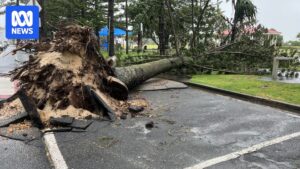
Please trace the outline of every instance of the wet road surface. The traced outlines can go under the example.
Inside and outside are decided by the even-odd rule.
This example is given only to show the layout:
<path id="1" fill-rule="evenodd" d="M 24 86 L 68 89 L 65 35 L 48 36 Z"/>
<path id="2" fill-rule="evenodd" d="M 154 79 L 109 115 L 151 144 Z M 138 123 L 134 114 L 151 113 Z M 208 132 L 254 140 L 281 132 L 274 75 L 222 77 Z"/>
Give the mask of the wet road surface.
<path id="1" fill-rule="evenodd" d="M 59 133 L 55 134 L 58 145 L 67 164 L 71 168 L 78 169 L 82 168 L 93 169 L 99 168 L 114 169 L 154 168 L 179 169 L 193 166 L 219 156 L 221 156 L 279 137 L 300 131 L 300 118 L 277 109 L 234 99 L 227 97 L 205 92 L 194 88 L 164 91 L 143 92 L 139 94 L 144 97 L 150 102 L 152 109 L 148 112 L 153 117 L 144 117 L 125 120 L 113 123 L 105 122 L 97 122 L 93 123 L 86 133 Z M 244 155 L 240 158 L 211 166 L 211 167 L 228 168 L 269 168 L 299 168 L 300 166 L 296 160 L 300 155 L 300 147 L 298 142 L 299 138 L 294 139 L 264 148 L 256 152 Z M 145 124 L 150 121 L 154 121 L 156 127 L 151 130 L 145 129 Z M 283 150 L 287 153 L 282 154 Z M 258 159 L 259 162 L 254 161 Z"/>

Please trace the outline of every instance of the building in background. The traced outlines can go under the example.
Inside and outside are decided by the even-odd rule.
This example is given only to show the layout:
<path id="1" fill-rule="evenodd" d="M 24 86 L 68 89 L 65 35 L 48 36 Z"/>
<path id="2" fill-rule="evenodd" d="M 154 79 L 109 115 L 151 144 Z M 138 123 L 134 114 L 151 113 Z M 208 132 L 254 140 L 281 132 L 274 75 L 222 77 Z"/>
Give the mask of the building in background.
<path id="1" fill-rule="evenodd" d="M 270 46 L 281 46 L 283 42 L 283 40 L 282 33 L 273 28 L 269 29 L 266 29 L 263 40 L 262 45 L 265 42 L 269 43 Z M 258 30 L 254 27 L 249 27 L 244 29 L 241 35 L 250 35 L 252 40 L 255 37 L 251 36 Z M 231 32 L 231 30 L 226 30 L 221 33 L 222 38 L 226 38 L 226 37 L 230 36 Z M 238 36 L 237 39 L 241 38 L 241 36 Z"/>
<path id="2" fill-rule="evenodd" d="M 283 42 L 282 33 L 273 28 L 269 29 L 268 29 L 267 33 L 265 33 L 265 35 L 268 41 L 269 40 L 270 42 L 270 46 L 281 46 Z"/>

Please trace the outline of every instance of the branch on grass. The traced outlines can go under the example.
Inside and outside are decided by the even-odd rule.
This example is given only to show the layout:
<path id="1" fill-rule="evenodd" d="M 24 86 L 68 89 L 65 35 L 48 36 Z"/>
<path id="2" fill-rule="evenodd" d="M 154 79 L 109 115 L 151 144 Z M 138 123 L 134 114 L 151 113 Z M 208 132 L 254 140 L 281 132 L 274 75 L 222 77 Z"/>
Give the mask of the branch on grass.
<path id="1" fill-rule="evenodd" d="M 238 54 L 250 56 L 258 56 L 256 55 L 255 55 L 247 53 L 240 52 L 230 51 L 215 51 L 207 53 L 206 52 L 207 55 L 218 54 Z"/>
<path id="2" fill-rule="evenodd" d="M 229 74 L 243 74 L 239 72 L 236 72 L 228 70 L 217 69 L 210 67 L 198 65 L 193 65 L 193 67 L 204 69 L 214 71 L 223 72 Z"/>

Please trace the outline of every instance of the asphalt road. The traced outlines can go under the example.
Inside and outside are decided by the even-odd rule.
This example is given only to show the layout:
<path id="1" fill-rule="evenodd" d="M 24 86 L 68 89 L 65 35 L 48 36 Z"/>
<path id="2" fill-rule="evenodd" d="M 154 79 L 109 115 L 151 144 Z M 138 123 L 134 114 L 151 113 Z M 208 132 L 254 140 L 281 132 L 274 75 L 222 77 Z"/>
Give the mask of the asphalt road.
<path id="1" fill-rule="evenodd" d="M 277 109 L 272 108 L 209 93 L 193 88 L 188 89 L 148 92 L 139 93 L 151 103 L 152 110 L 148 112 L 153 117 L 144 117 L 124 120 L 113 123 L 105 122 L 97 122 L 93 123 L 86 133 L 59 133 L 55 134 L 59 148 L 69 168 L 79 169 L 83 168 L 88 169 L 104 168 L 109 169 L 133 169 L 137 168 L 146 169 L 176 169 L 190 167 L 202 162 L 240 150 L 279 137 L 300 131 L 300 118 Z M 299 160 L 300 154 L 300 147 L 298 141 L 300 138 L 296 138 L 264 148 L 256 152 L 245 155 L 237 159 L 226 161 L 210 167 L 215 168 L 300 168 Z M 147 130 L 144 126 L 148 121 L 153 121 L 156 127 L 151 130 Z"/>
<path id="2" fill-rule="evenodd" d="M 22 51 L 19 51 L 14 55 L 13 56 L 11 52 L 14 48 L 15 50 L 15 45 L 9 45 L 0 55 L 0 73 L 6 73 L 11 70 L 13 70 L 13 69 L 21 64 L 21 62 L 23 62 L 28 60 L 28 55 L 27 53 Z"/>
<path id="3" fill-rule="evenodd" d="M 3 169 L 51 169 L 51 166 L 48 160 L 48 159 L 44 144 L 42 140 L 43 139 L 37 139 L 26 143 L 21 141 L 17 141 L 0 137 L 0 168 Z M 33 133 L 37 134 L 37 130 L 31 129 L 27 131 L 29 137 Z"/>
<path id="4" fill-rule="evenodd" d="M 26 143 L 19 141 L 12 140 L 0 137 L 0 168 L 3 169 L 49 169 L 51 168 L 42 138 Z M 22 62 L 27 60 L 28 56 L 23 51 L 19 52 L 15 55 L 7 54 L 14 49 L 14 45 L 10 45 L 4 52 L 0 54 L 0 73 L 6 73 L 11 70 L 20 65 L 20 61 Z M 0 78 L 0 95 L 12 94 L 13 88 L 12 84 L 5 78 Z"/>

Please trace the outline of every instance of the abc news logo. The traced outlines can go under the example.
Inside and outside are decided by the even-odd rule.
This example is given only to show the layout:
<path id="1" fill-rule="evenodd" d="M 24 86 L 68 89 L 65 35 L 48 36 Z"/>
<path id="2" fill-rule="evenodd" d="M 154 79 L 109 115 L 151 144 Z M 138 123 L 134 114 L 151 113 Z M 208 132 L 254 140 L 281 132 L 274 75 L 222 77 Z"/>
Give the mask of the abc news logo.
<path id="1" fill-rule="evenodd" d="M 17 12 L 18 11 L 13 11 L 12 14 L 12 26 L 13 26 L 12 30 L 12 34 L 33 34 L 33 28 L 17 28 L 17 25 L 18 26 L 22 27 L 26 26 L 28 27 L 32 27 L 33 23 L 33 15 L 32 11 L 28 11 L 28 12 L 23 11 Z M 22 17 L 24 18 L 22 22 L 21 16 Z M 16 28 L 14 28 L 15 26 Z"/>
<path id="2" fill-rule="evenodd" d="M 10 6 L 6 7 L 6 35 L 7 39 L 38 39 L 39 37 L 39 10 L 37 6 Z"/>

